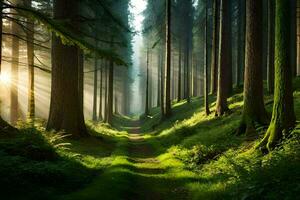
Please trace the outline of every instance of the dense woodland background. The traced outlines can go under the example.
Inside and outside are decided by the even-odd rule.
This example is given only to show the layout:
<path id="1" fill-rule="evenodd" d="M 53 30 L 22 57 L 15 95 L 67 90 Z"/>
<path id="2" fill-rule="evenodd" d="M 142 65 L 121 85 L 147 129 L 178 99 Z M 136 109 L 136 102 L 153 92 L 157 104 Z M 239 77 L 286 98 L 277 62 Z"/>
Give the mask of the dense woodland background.
<path id="1" fill-rule="evenodd" d="M 1 0 L 0 5 L 1 40 L 0 63 L 0 176 L 5 177 L 0 183 L 0 190 L 5 191 L 5 199 L 20 199 L 23 194 L 35 189 L 23 198 L 36 199 L 39 193 L 44 199 L 149 199 L 296 199 L 299 195 L 299 131 L 300 103 L 299 99 L 300 51 L 300 0 L 148 0 L 143 15 L 142 31 L 134 27 L 133 0 Z M 136 42 L 140 48 L 136 49 Z"/>

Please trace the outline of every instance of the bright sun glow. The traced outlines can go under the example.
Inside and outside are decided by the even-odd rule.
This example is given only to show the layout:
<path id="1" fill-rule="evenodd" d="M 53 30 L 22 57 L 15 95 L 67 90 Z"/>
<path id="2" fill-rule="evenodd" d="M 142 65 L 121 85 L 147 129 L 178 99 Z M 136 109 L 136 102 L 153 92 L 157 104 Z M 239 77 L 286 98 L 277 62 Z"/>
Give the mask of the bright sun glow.
<path id="1" fill-rule="evenodd" d="M 7 73 L 1 73 L 0 76 L 0 82 L 6 85 L 10 84 L 11 78 L 9 74 Z"/>

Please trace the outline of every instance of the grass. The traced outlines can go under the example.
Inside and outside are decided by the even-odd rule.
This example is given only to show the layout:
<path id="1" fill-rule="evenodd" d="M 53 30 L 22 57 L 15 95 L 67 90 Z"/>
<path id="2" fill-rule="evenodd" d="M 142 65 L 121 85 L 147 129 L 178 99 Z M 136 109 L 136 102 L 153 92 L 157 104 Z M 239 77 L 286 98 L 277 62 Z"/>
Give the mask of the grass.
<path id="1" fill-rule="evenodd" d="M 235 134 L 241 120 L 242 94 L 238 93 L 229 99 L 230 107 L 232 114 L 218 118 L 213 115 L 205 116 L 202 108 L 203 98 L 195 98 L 189 103 L 182 101 L 173 105 L 173 117 L 162 122 L 158 108 L 151 109 L 150 117 L 134 118 L 128 118 L 120 116 L 115 116 L 113 128 L 106 124 L 87 122 L 91 137 L 79 140 L 71 140 L 45 131 L 39 123 L 33 128 L 26 123 L 19 125 L 19 134 L 5 137 L 3 133 L 0 138 L 0 173 L 1 177 L 0 186 L 4 199 L 59 199 L 63 200 L 96 199 L 212 199 L 296 199 L 300 194 L 300 176 L 299 172 L 300 164 L 300 125 L 298 125 L 291 135 L 283 140 L 273 152 L 266 154 L 252 148 L 261 140 L 267 127 L 256 126 L 258 135 L 248 136 Z M 300 117 L 300 77 L 295 82 L 295 109 L 298 120 Z M 265 100 L 269 113 L 272 108 L 272 96 L 266 96 Z M 214 97 L 210 97 L 212 111 L 214 111 L 215 101 Z"/>

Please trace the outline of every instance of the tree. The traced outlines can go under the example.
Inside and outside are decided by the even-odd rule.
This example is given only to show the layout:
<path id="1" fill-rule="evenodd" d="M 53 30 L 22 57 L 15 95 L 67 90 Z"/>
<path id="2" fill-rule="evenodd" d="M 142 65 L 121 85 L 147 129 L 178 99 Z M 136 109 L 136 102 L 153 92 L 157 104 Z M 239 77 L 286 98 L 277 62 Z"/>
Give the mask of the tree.
<path id="1" fill-rule="evenodd" d="M 296 76 L 297 72 L 297 33 L 297 4 L 296 0 L 288 0 L 290 3 L 290 30 L 290 57 L 291 61 L 290 62 L 292 69 L 292 73 L 293 77 Z"/>
<path id="2" fill-rule="evenodd" d="M 206 4 L 205 7 L 205 40 L 204 57 L 204 103 L 205 111 L 206 115 L 209 115 L 210 113 L 208 99 L 208 52 L 207 54 L 208 50 L 208 1 L 206 0 L 205 3 Z"/>
<path id="3" fill-rule="evenodd" d="M 290 18 L 290 12 L 289 1 L 283 0 L 276 0 L 275 5 L 276 9 L 275 14 L 276 12 L 275 22 L 276 26 L 275 31 L 275 82 L 274 99 L 273 112 L 271 122 L 267 131 L 263 139 L 257 147 L 266 147 L 269 151 L 273 149 L 283 136 L 288 134 L 295 125 L 295 119 L 293 98 L 292 83 L 292 69 L 290 57 L 290 30 L 291 32 L 290 25 L 291 27 Z"/>
<path id="4" fill-rule="evenodd" d="M 246 51 L 245 66 L 244 89 L 244 98 L 243 115 L 239 133 L 244 133 L 245 131 L 247 136 L 255 131 L 255 124 L 266 124 L 268 121 L 268 117 L 264 106 L 263 93 L 262 58 L 262 39 L 263 33 L 262 31 L 263 5 L 261 0 L 252 0 L 246 2 Z"/>
<path id="5" fill-rule="evenodd" d="M 16 123 L 19 117 L 19 107 L 18 103 L 19 99 L 18 95 L 19 69 L 19 39 L 18 34 L 20 30 L 19 24 L 15 21 L 13 21 L 11 25 L 11 29 L 13 37 L 12 38 L 12 55 L 11 74 L 11 80 L 12 78 L 11 87 L 11 102 L 10 113 L 11 123 L 14 124 Z M 16 4 L 19 2 L 15 1 L 12 3 Z M 17 14 L 15 10 L 14 12 L 16 14 Z"/>
<path id="6" fill-rule="evenodd" d="M 268 90 L 269 94 L 273 94 L 274 90 L 274 53 L 275 49 L 274 45 L 275 39 L 275 21 L 274 23 L 275 15 L 275 4 L 274 0 L 268 0 L 268 49 L 267 68 L 267 76 Z"/>
<path id="7" fill-rule="evenodd" d="M 149 48 L 147 47 L 146 63 L 146 89 L 145 104 L 145 116 L 147 117 L 149 114 Z"/>
<path id="8" fill-rule="evenodd" d="M 216 112 L 215 116 L 221 116 L 230 110 L 229 109 L 227 104 L 228 90 L 229 74 L 230 57 L 231 55 L 228 49 L 230 41 L 229 36 L 230 38 L 230 33 L 228 28 L 227 26 L 231 23 L 228 22 L 229 18 L 229 0 L 221 0 L 220 13 L 221 11 L 220 26 L 220 31 L 219 46 L 220 50 L 219 54 L 218 71 L 218 88 L 217 97 Z"/>
<path id="9" fill-rule="evenodd" d="M 210 92 L 211 94 L 215 94 L 217 92 L 218 76 L 218 42 L 219 34 L 218 30 L 219 18 L 219 7 L 220 1 L 218 0 L 213 0 L 213 22 L 212 41 L 212 46 L 211 65 L 211 75 Z"/>
<path id="10" fill-rule="evenodd" d="M 51 96 L 50 110 L 47 128 L 49 130 L 53 129 L 58 131 L 63 130 L 74 137 L 81 137 L 87 135 L 83 114 L 83 109 L 82 92 L 81 90 L 83 85 L 82 82 L 83 73 L 82 68 L 83 61 L 82 52 L 77 46 L 69 46 L 62 43 L 61 39 L 54 35 L 52 36 L 52 73 Z M 69 19 L 71 23 L 69 26 L 74 26 L 78 25 L 78 21 L 76 19 L 80 7 L 79 2 L 70 2 L 70 0 L 54 0 L 54 19 L 61 20 Z"/>
<path id="11" fill-rule="evenodd" d="M 27 18 L 27 28 L 26 32 L 27 46 L 27 54 L 28 70 L 28 74 L 29 78 L 28 83 L 28 115 L 29 119 L 33 119 L 35 116 L 35 100 L 34 81 L 34 77 L 35 79 L 34 72 L 34 20 L 30 19 L 32 18 Z M 32 7 L 32 0 L 26 0 L 25 3 L 26 6 L 30 8 Z"/>
<path id="12" fill-rule="evenodd" d="M 171 83 L 171 0 L 166 0 L 166 39 L 165 66 L 165 91 L 164 89 L 165 95 L 165 110 L 163 114 L 164 117 L 170 117 L 172 112 L 171 107 L 171 89 L 170 91 Z"/>
<path id="13" fill-rule="evenodd" d="M 97 120 L 97 101 L 98 93 L 97 95 L 98 91 L 98 59 L 96 56 L 94 59 L 94 82 L 93 87 L 94 85 L 93 100 L 93 114 L 92 118 L 94 122 L 95 121 Z"/>
<path id="14" fill-rule="evenodd" d="M 245 8 L 246 1 L 244 0 L 238 0 L 238 15 L 237 13 L 238 19 L 238 36 L 237 34 L 238 40 L 238 47 L 237 52 L 238 50 L 237 57 L 237 61 L 236 80 L 236 88 L 240 88 L 240 86 L 242 79 L 243 71 L 245 63 L 245 39 L 246 31 L 245 33 L 246 26 L 246 22 L 245 24 L 246 19 L 246 15 Z"/>
<path id="15" fill-rule="evenodd" d="M 114 94 L 114 62 L 111 60 L 109 60 L 108 77 L 108 88 L 107 105 L 107 122 L 108 124 L 112 124 L 113 116 L 113 104 L 114 98 L 113 100 Z M 111 40 L 111 44 L 113 44 L 113 37 Z"/>
<path id="16" fill-rule="evenodd" d="M 181 79 L 182 80 L 181 76 L 182 78 L 182 56 L 181 45 L 181 41 L 179 41 L 179 48 L 178 52 L 179 56 L 178 61 L 178 87 L 177 102 L 180 102 L 181 100 L 181 94 L 182 86 L 181 88 L 182 83 Z"/>
<path id="17" fill-rule="evenodd" d="M 101 121 L 103 120 L 103 114 L 102 116 L 103 111 L 102 107 L 103 109 L 103 70 L 105 61 L 102 59 L 101 63 L 100 74 L 100 80 L 99 95 L 99 111 L 98 120 Z"/>

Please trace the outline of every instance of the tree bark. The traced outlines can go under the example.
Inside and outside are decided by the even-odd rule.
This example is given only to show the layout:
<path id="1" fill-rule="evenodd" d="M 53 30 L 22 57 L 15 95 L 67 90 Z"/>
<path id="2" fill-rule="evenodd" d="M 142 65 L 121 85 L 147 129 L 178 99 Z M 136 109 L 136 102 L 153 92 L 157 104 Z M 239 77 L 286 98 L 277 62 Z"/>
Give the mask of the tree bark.
<path id="1" fill-rule="evenodd" d="M 98 59 L 99 58 L 95 57 L 94 64 L 94 83 L 93 87 L 94 85 L 93 100 L 93 114 L 92 118 L 94 122 L 95 121 L 97 120 L 97 101 L 98 93 L 97 95 L 98 89 Z"/>
<path id="2" fill-rule="evenodd" d="M 87 136 L 87 133 L 84 121 L 83 110 L 83 55 L 81 50 L 76 46 L 68 46 L 63 44 L 61 39 L 54 35 L 52 37 L 52 73 L 51 96 L 50 110 L 47 128 L 49 130 L 53 129 L 57 131 L 63 130 L 68 134 L 70 134 L 74 137 L 78 137 Z M 71 23 L 76 25 L 75 16 L 78 13 L 79 5 L 70 0 L 54 0 L 54 18 L 60 20 L 70 19 Z"/>
<path id="3" fill-rule="evenodd" d="M 211 74 L 210 93 L 212 94 L 216 94 L 217 90 L 218 78 L 218 39 L 219 31 L 218 33 L 219 15 L 219 8 L 220 0 L 214 0 L 213 3 L 213 22 L 212 41 L 212 46 L 211 65 Z"/>
<path id="4" fill-rule="evenodd" d="M 263 5 L 261 0 L 250 0 L 246 2 L 246 54 L 245 65 L 244 88 L 244 98 L 243 115 L 241 125 L 239 130 L 239 134 L 244 133 L 245 131 L 246 135 L 251 135 L 252 133 L 256 133 L 255 124 L 264 124 L 268 123 L 268 117 L 264 106 L 263 91 L 263 72 L 262 67 L 263 63 L 262 54 L 263 41 L 262 43 L 263 33 L 262 29 L 263 25 L 262 23 L 263 19 Z"/>
<path id="5" fill-rule="evenodd" d="M 233 74 L 232 70 L 233 70 L 232 64 L 233 66 L 232 55 L 232 39 L 233 35 L 232 30 L 232 15 L 233 11 L 232 6 L 232 0 L 227 0 L 228 2 L 228 17 L 227 22 L 229 22 L 225 24 L 227 24 L 228 34 L 228 41 L 229 39 L 227 49 L 229 55 L 228 60 L 228 66 L 227 71 L 228 76 L 227 87 L 227 94 L 230 95 L 233 93 Z"/>
<path id="6" fill-rule="evenodd" d="M 182 82 L 182 58 L 181 45 L 181 41 L 179 41 L 179 50 L 178 54 L 179 52 L 178 66 L 179 70 L 178 71 L 178 87 L 177 102 L 180 102 L 181 100 L 181 96 L 182 86 L 181 88 Z"/>
<path id="7" fill-rule="evenodd" d="M 227 26 L 228 26 L 229 12 L 228 6 L 229 4 L 229 0 L 221 0 L 220 13 L 221 13 L 220 26 L 220 30 L 219 47 L 220 47 L 218 67 L 218 88 L 217 97 L 216 112 L 215 116 L 221 116 L 225 114 L 225 113 L 229 111 L 228 105 L 227 105 L 229 74 L 230 73 L 228 69 L 230 69 L 229 64 L 230 66 L 230 58 L 231 54 L 228 50 L 228 46 L 230 46 L 230 42 L 229 38 L 230 36 L 230 32 Z"/>
<path id="8" fill-rule="evenodd" d="M 101 121 L 103 120 L 103 114 L 102 116 L 103 111 L 102 107 L 103 109 L 103 74 L 104 62 L 106 61 L 102 60 L 101 62 L 100 75 L 100 80 L 99 95 L 99 111 L 98 120 Z"/>
<path id="9" fill-rule="evenodd" d="M 11 74 L 11 91 L 10 96 L 11 94 L 11 100 L 10 115 L 11 123 L 14 124 L 16 123 L 19 117 L 19 113 L 18 96 L 18 90 L 19 74 L 18 76 L 19 70 L 19 38 L 14 36 L 12 38 L 12 55 Z M 12 34 L 18 35 L 20 30 L 20 29 L 19 25 L 15 22 L 12 22 L 11 28 L 12 32 Z"/>
<path id="10" fill-rule="evenodd" d="M 283 136 L 288 134 L 295 125 L 295 118 L 293 98 L 292 83 L 292 72 L 290 48 L 290 38 L 291 32 L 290 13 L 291 13 L 289 1 L 283 0 L 276 0 L 276 14 L 275 23 L 276 25 L 275 32 L 275 82 L 274 99 L 273 112 L 271 122 L 265 136 L 261 142 L 258 146 L 264 148 L 266 147 L 269 151 L 273 149 Z"/>
<path id="11" fill-rule="evenodd" d="M 165 76 L 166 76 L 165 81 L 165 111 L 162 115 L 166 118 L 170 117 L 172 113 L 171 106 L 171 97 L 170 93 L 171 79 L 171 37 L 171 0 L 166 0 L 166 54 L 166 58 Z"/>
<path id="12" fill-rule="evenodd" d="M 26 23 L 27 29 L 26 35 L 27 39 L 27 52 L 28 72 L 28 78 L 29 76 L 28 83 L 28 115 L 29 119 L 34 119 L 35 115 L 35 100 L 34 81 L 34 20 L 30 19 L 32 18 L 27 18 L 27 25 Z M 31 0 L 27 0 L 25 3 L 27 7 L 32 7 L 32 2 Z"/>
<path id="13" fill-rule="evenodd" d="M 161 101 L 160 105 L 161 103 L 161 113 L 162 117 L 164 116 L 165 108 L 165 71 L 164 60 L 163 51 L 161 48 L 161 53 L 162 57 L 161 62 L 161 92 L 160 99 L 161 97 L 160 103 Z"/>
<path id="14" fill-rule="evenodd" d="M 274 0 L 268 0 L 268 49 L 267 68 L 268 68 L 267 75 L 267 82 L 268 90 L 269 94 L 273 94 L 274 90 L 274 59 L 275 45 L 274 47 L 275 39 L 275 4 Z"/>
<path id="15" fill-rule="evenodd" d="M 108 88 L 107 111 L 107 122 L 108 124 L 112 124 L 113 116 L 113 104 L 114 98 L 113 100 L 114 94 L 114 64 L 112 60 L 109 60 L 109 64 L 108 79 Z"/>
<path id="16" fill-rule="evenodd" d="M 208 52 L 207 54 L 208 50 L 208 0 L 206 0 L 205 3 L 206 4 L 205 7 L 205 40 L 204 57 L 204 104 L 206 116 L 210 114 L 208 98 Z"/>
<path id="17" fill-rule="evenodd" d="M 107 64 L 108 66 L 108 61 L 106 61 L 105 64 L 105 88 L 104 107 L 105 105 L 104 110 L 104 122 L 107 123 L 108 121 L 108 108 L 107 101 L 108 97 L 107 99 L 108 95 L 108 68 Z"/>
<path id="18" fill-rule="evenodd" d="M 161 104 L 160 100 L 161 90 L 161 66 L 162 68 L 161 63 L 162 63 L 161 58 L 162 60 L 161 55 L 159 51 L 158 56 L 157 71 L 158 76 L 157 77 L 157 106 L 158 108 Z"/>
<path id="19" fill-rule="evenodd" d="M 246 33 L 245 28 L 246 30 L 246 25 L 245 21 L 246 21 L 245 1 L 243 0 L 238 0 L 238 46 L 237 61 L 236 80 L 236 88 L 240 88 L 242 80 L 244 67 L 245 63 L 245 37 Z"/>
<path id="20" fill-rule="evenodd" d="M 296 12 L 297 5 L 296 0 L 287 0 L 290 1 L 290 24 L 291 22 L 290 29 L 290 60 L 291 58 L 290 64 L 292 68 L 292 75 L 294 78 L 297 74 L 297 10 Z"/>
<path id="21" fill-rule="evenodd" d="M 145 104 L 145 116 L 146 118 L 149 114 L 149 50 L 147 46 L 146 62 L 146 89 Z"/>

